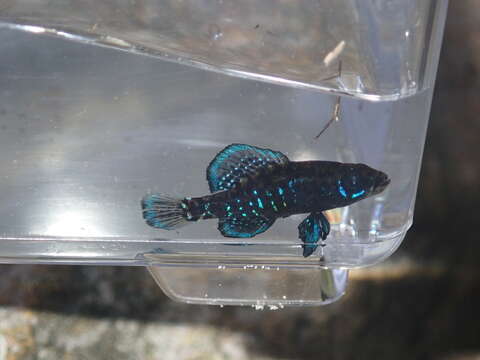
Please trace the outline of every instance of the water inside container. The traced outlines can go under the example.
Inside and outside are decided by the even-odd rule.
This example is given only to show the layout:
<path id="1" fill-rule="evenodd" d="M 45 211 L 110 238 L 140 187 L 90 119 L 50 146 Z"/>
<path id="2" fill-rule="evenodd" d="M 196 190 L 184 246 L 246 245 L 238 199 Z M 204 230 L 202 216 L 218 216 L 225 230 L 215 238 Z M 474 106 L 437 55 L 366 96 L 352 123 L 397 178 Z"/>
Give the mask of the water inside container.
<path id="1" fill-rule="evenodd" d="M 164 261 L 202 263 L 222 258 L 241 263 L 260 261 L 281 264 L 314 264 L 351 267 L 371 264 L 385 258 L 398 246 L 411 223 L 420 162 L 429 109 L 430 90 L 396 101 L 371 102 L 353 97 L 344 97 L 341 103 L 340 120 L 333 123 L 317 140 L 316 135 L 331 118 L 336 96 L 308 90 L 270 84 L 251 79 L 243 79 L 151 58 L 9 30 L 0 33 L 2 47 L 11 49 L 0 53 L 0 167 L 0 229 L 3 257 L 70 262 L 105 262 L 143 264 L 150 262 L 144 254 L 155 254 Z M 332 230 L 325 247 L 321 247 L 309 258 L 303 259 L 297 226 L 306 215 L 296 215 L 277 220 L 269 230 L 251 239 L 227 239 L 218 232 L 216 220 L 204 220 L 173 231 L 153 229 L 145 224 L 140 205 L 141 198 L 148 192 L 160 192 L 176 196 L 198 196 L 210 193 L 205 175 L 208 164 L 220 150 L 231 143 L 243 143 L 280 151 L 294 161 L 323 160 L 363 163 L 387 173 L 392 182 L 384 193 L 348 207 L 330 211 Z"/>
<path id="2" fill-rule="evenodd" d="M 225 73 L 295 86 L 318 89 L 343 91 L 354 94 L 359 98 L 382 99 L 397 99 L 417 93 L 427 88 L 431 79 L 424 77 L 430 50 L 436 48 L 437 32 L 441 28 L 447 4 L 447 0 L 400 0 L 378 1 L 348 0 L 303 0 L 294 2 L 269 0 L 208 0 L 204 1 L 140 0 L 124 1 L 112 0 L 90 1 L 64 0 L 15 0 L 0 2 L 0 25 L 19 27 L 31 32 L 53 34 L 69 39 L 105 45 L 133 52 L 158 56 L 178 62 Z M 335 61 L 341 57 L 344 67 L 341 82 L 336 81 Z"/>

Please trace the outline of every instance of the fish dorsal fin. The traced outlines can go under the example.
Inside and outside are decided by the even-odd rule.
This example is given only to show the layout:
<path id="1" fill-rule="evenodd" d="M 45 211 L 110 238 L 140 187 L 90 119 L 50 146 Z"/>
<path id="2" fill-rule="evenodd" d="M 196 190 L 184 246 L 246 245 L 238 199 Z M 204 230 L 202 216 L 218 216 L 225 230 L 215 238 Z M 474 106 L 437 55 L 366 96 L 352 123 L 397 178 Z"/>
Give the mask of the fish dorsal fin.
<path id="1" fill-rule="evenodd" d="M 273 171 L 279 167 L 285 166 L 289 161 L 287 157 L 280 152 L 244 144 L 231 144 L 218 153 L 207 168 L 207 179 L 211 192 L 230 189 L 240 182 L 241 178 L 250 178 L 262 172 Z"/>
<path id="2" fill-rule="evenodd" d="M 221 218 L 219 221 L 218 228 L 222 235 L 226 237 L 241 238 L 250 238 L 265 231 L 274 223 L 275 219 L 269 219 L 265 217 L 261 216 L 254 216 L 252 217 L 235 217 Z"/>

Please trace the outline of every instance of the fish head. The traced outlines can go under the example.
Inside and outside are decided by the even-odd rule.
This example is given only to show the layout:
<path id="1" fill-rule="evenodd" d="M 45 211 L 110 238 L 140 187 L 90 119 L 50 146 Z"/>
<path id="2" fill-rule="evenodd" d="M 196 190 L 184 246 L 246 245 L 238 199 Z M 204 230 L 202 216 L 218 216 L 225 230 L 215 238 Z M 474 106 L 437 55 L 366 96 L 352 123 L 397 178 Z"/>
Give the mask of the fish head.
<path id="1" fill-rule="evenodd" d="M 379 194 L 379 193 L 383 192 L 390 182 L 388 175 L 381 171 L 372 168 L 364 164 L 345 164 L 344 170 L 338 182 L 339 190 L 345 198 L 352 202 L 355 202 L 364 198 Z"/>

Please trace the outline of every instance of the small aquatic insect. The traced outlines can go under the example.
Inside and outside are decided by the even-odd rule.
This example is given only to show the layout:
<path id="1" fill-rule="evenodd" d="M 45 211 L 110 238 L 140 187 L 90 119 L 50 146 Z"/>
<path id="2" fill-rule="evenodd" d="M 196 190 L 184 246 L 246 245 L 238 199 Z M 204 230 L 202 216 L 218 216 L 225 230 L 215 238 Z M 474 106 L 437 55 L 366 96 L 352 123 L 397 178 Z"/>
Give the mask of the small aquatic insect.
<path id="1" fill-rule="evenodd" d="M 266 231 L 279 218 L 295 214 L 310 213 L 298 226 L 299 236 L 303 243 L 303 256 L 307 257 L 317 249 L 319 239 L 326 239 L 330 231 L 330 225 L 322 211 L 349 205 L 368 197 L 382 192 L 390 182 L 386 174 L 363 164 L 351 164 L 327 161 L 291 161 L 280 152 L 244 144 L 231 144 L 218 153 L 207 168 L 207 180 L 212 194 L 200 197 L 177 199 L 161 194 L 146 195 L 142 201 L 143 216 L 149 226 L 167 230 L 172 230 L 188 223 L 203 219 L 219 218 L 218 228 L 223 236 L 237 238 L 250 238 Z"/>
<path id="2" fill-rule="evenodd" d="M 330 126 L 334 121 L 339 121 L 340 119 L 341 97 L 337 96 L 332 115 L 330 119 L 324 126 L 320 131 L 314 138 L 314 139 L 318 139 Z M 338 64 L 338 74 L 337 76 L 325 79 L 324 80 L 332 79 L 336 77 L 340 78 L 342 73 L 342 61 L 340 60 Z M 345 46 L 345 42 L 343 41 L 337 46 L 336 50 L 340 45 L 340 52 L 343 51 L 343 47 Z M 328 54 L 324 61 L 326 65 L 327 64 L 326 60 L 329 55 Z"/>
<path id="3" fill-rule="evenodd" d="M 331 118 L 321 130 L 314 138 L 314 139 L 318 139 L 328 128 L 334 121 L 339 121 L 340 115 L 339 117 L 340 111 L 341 97 L 339 96 L 337 96 L 336 102 L 333 111 L 333 113 Z"/>

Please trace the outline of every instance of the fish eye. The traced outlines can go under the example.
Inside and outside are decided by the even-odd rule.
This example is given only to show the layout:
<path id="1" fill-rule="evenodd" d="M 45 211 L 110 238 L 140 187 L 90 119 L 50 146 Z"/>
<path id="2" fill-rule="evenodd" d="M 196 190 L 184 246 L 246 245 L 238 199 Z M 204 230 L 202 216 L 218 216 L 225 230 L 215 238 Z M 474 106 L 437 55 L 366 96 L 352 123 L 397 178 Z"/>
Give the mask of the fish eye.
<path id="1" fill-rule="evenodd" d="M 374 186 L 374 182 L 372 177 L 367 166 L 360 166 L 349 168 L 347 172 L 342 176 L 341 183 L 346 192 L 353 198 L 363 196 L 366 192 L 370 192 Z"/>
<path id="2" fill-rule="evenodd" d="M 344 187 L 350 190 L 354 190 L 357 186 L 359 184 L 359 180 L 357 175 L 351 172 L 349 172 L 349 173 L 344 176 L 343 176 L 341 181 Z"/>

